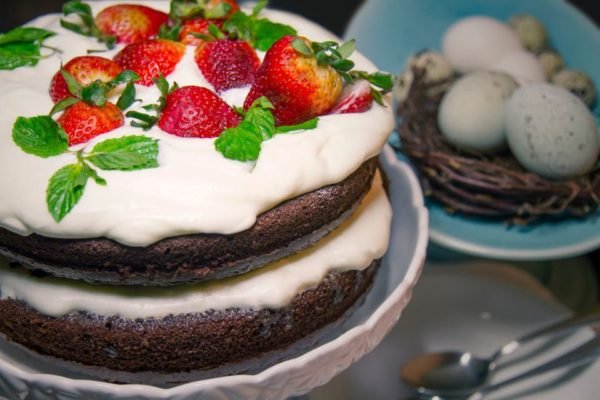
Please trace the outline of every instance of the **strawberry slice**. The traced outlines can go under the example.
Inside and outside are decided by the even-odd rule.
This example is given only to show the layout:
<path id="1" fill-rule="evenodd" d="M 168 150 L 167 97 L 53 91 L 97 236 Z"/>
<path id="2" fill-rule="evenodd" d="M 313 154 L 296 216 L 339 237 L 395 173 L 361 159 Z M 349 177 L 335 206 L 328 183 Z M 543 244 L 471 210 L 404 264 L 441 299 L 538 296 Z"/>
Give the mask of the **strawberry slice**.
<path id="1" fill-rule="evenodd" d="M 338 100 L 330 112 L 330 114 L 359 113 L 369 110 L 373 102 L 373 98 L 371 84 L 365 80 L 359 80 L 351 84 L 345 86 Z"/>
<path id="2" fill-rule="evenodd" d="M 168 14 L 143 5 L 123 4 L 117 4 L 106 8 L 99 12 L 95 18 L 96 25 L 103 34 L 117 37 L 117 42 L 128 44 L 137 42 L 157 36 L 162 25 L 168 23 L 169 19 Z"/>
<path id="3" fill-rule="evenodd" d="M 124 117 L 118 107 L 111 103 L 106 103 L 104 107 L 100 107 L 91 105 L 82 101 L 79 101 L 65 110 L 56 121 L 65 131 L 69 138 L 69 146 L 84 143 L 97 136 L 115 129 L 123 125 L 124 121 Z"/>
<path id="4" fill-rule="evenodd" d="M 80 56 L 72 59 L 63 66 L 63 69 L 67 71 L 82 86 L 87 86 L 97 80 L 108 82 L 112 80 L 124 70 L 118 64 L 111 60 L 106 58 L 95 56 Z M 72 95 L 69 91 L 67 83 L 59 70 L 52 78 L 49 90 L 50 96 L 53 102 L 57 103 L 67 97 Z"/>
<path id="5" fill-rule="evenodd" d="M 221 39 L 206 41 L 198 45 L 195 54 L 195 61 L 205 78 L 215 89 L 219 93 L 232 88 L 242 87 L 253 83 L 260 64 L 260 61 L 253 48 L 246 42 L 241 40 Z"/>
<path id="6" fill-rule="evenodd" d="M 213 138 L 219 136 L 224 129 L 239 125 L 242 117 L 237 113 L 217 95 L 207 88 L 195 86 L 184 86 L 173 91 L 166 97 L 166 104 L 161 113 L 158 124 L 161 129 L 168 133 L 183 137 Z"/>
<path id="7" fill-rule="evenodd" d="M 223 20 L 213 19 L 195 18 L 185 21 L 182 25 L 179 35 L 179 41 L 187 45 L 197 46 L 205 41 L 205 40 L 194 35 L 195 34 L 210 36 L 209 26 L 212 24 L 221 29 L 223 24 Z"/>
<path id="8" fill-rule="evenodd" d="M 265 96 L 270 100 L 274 107 L 273 113 L 277 125 L 293 125 L 310 119 L 327 112 L 333 107 L 342 90 L 343 83 L 340 74 L 330 65 L 325 63 L 319 64 L 315 56 L 306 54 L 310 50 L 311 44 L 307 39 L 288 35 L 276 41 L 266 53 L 263 61 L 257 73 L 255 81 L 244 103 L 244 109 L 248 109 L 257 98 Z M 305 48 L 304 53 L 297 50 L 299 46 Z"/>
<path id="9" fill-rule="evenodd" d="M 141 42 L 130 44 L 125 47 L 114 57 L 114 61 L 124 69 L 135 71 L 141 77 L 136 83 L 146 86 L 153 85 L 153 79 L 157 78 L 161 75 L 166 77 L 172 72 L 183 56 L 185 49 L 185 45 L 174 41 L 161 39 L 149 39 Z"/>

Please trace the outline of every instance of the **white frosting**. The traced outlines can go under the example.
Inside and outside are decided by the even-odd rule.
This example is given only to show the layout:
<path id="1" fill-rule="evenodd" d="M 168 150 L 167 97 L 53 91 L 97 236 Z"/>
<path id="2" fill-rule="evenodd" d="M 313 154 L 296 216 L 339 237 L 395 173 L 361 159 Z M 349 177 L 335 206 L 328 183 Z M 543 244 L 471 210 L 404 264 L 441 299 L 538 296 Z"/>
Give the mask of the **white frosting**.
<path id="1" fill-rule="evenodd" d="M 214 139 L 185 139 L 164 133 L 156 126 L 147 134 L 160 140 L 159 168 L 132 172 L 100 171 L 100 175 L 107 180 L 108 186 L 100 186 L 90 181 L 80 202 L 59 224 L 53 221 L 45 202 L 47 184 L 53 173 L 65 165 L 76 161 L 73 153 L 45 159 L 24 153 L 13 142 L 11 136 L 13 123 L 17 117 L 47 114 L 52 106 L 48 91 L 49 81 L 62 62 L 103 46 L 94 40 L 65 30 L 59 26 L 60 14 L 42 16 L 31 23 L 58 33 L 44 43 L 61 49 L 62 53 L 43 60 L 34 68 L 20 68 L 14 71 L 0 71 L 0 133 L 0 203 L 0 226 L 24 235 L 34 232 L 53 237 L 74 238 L 105 236 L 132 246 L 144 246 L 165 237 L 198 232 L 227 234 L 244 230 L 252 226 L 258 214 L 285 200 L 329 184 L 341 181 L 366 160 L 379 153 L 394 125 L 390 96 L 386 98 L 387 108 L 376 104 L 366 113 L 322 116 L 315 130 L 279 135 L 264 143 L 260 157 L 255 164 L 227 160 L 213 148 Z M 300 34 L 319 41 L 335 38 L 331 33 L 301 17 L 279 11 L 267 10 L 265 16 L 294 26 Z M 181 86 L 190 84 L 210 86 L 203 78 L 193 60 L 193 48 L 189 47 L 183 59 L 168 80 Z M 126 126 L 98 137 L 83 147 L 90 148 L 99 141 L 125 135 L 143 133 L 126 122 Z M 146 103 L 154 103 L 158 96 L 157 88 L 138 87 L 138 97 Z M 222 96 L 232 104 L 241 105 L 248 88 L 234 90 Z M 357 53 L 352 57 L 358 70 L 375 71 L 376 67 L 363 56 Z M 168 11 L 168 1 L 144 1 L 151 7 Z M 90 2 L 95 13 L 114 2 Z M 117 50 L 100 54 L 111 59 Z"/>
<path id="2" fill-rule="evenodd" d="M 316 286 L 329 271 L 361 270 L 370 265 L 372 260 L 382 257 L 388 244 L 392 211 L 381 182 L 381 177 L 377 174 L 372 188 L 356 212 L 336 230 L 312 248 L 242 276 L 216 281 L 210 283 L 161 288 L 100 286 L 58 278 L 34 278 L 22 270 L 8 267 L 5 260 L 0 258 L 0 293 L 2 299 L 12 298 L 22 300 L 35 309 L 44 314 L 57 317 L 79 310 L 84 310 L 98 315 L 134 318 L 160 317 L 172 314 L 195 313 L 211 309 L 222 310 L 233 307 L 248 308 L 279 308 L 289 304 L 295 295 L 305 289 Z"/>

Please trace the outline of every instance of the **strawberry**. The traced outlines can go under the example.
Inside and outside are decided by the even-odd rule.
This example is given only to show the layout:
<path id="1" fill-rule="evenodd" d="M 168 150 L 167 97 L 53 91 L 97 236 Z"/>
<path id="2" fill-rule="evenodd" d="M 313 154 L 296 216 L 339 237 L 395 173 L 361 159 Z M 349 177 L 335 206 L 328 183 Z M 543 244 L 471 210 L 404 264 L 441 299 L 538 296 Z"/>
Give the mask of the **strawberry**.
<path id="1" fill-rule="evenodd" d="M 246 42 L 241 40 L 221 39 L 206 41 L 198 45 L 195 54 L 195 61 L 205 78 L 215 89 L 219 93 L 229 89 L 248 85 L 254 82 L 255 76 L 260 64 L 260 61 L 253 48 Z"/>
<path id="2" fill-rule="evenodd" d="M 217 95 L 207 88 L 195 86 L 184 86 L 173 91 L 166 97 L 166 104 L 161 113 L 158 124 L 163 131 L 182 137 L 190 137 L 211 138 L 219 136 L 223 130 L 238 125 L 242 117 L 237 113 Z"/>
<path id="3" fill-rule="evenodd" d="M 161 26 L 168 23 L 169 18 L 168 14 L 143 5 L 123 4 L 117 4 L 106 8 L 99 12 L 95 18 L 96 25 L 102 33 L 106 35 L 115 36 L 117 42 L 127 44 L 134 43 L 157 36 Z"/>
<path id="4" fill-rule="evenodd" d="M 97 80 L 108 82 L 124 71 L 119 65 L 112 60 L 96 56 L 80 56 L 72 59 L 62 67 L 66 71 L 71 74 L 76 81 L 82 86 L 86 86 Z M 49 91 L 52 101 L 57 103 L 67 97 L 72 96 L 68 89 L 67 83 L 59 70 L 52 78 Z"/>
<path id="5" fill-rule="evenodd" d="M 69 145 L 74 145 L 86 142 L 99 135 L 115 129 L 123 125 L 124 121 L 124 117 L 118 107 L 111 103 L 106 103 L 104 107 L 94 106 L 82 101 L 79 101 L 66 109 L 56 121 L 66 132 L 69 138 Z"/>
<path id="6" fill-rule="evenodd" d="M 186 21 L 183 24 L 179 34 L 179 41 L 187 45 L 197 46 L 205 41 L 193 34 L 198 34 L 208 36 L 210 36 L 209 27 L 212 23 L 220 29 L 222 28 L 223 20 L 198 18 L 194 18 Z"/>
<path id="7" fill-rule="evenodd" d="M 329 64 L 319 64 L 316 57 L 310 54 L 311 43 L 306 39 L 288 35 L 276 41 L 266 53 L 262 64 L 257 72 L 256 78 L 244 103 L 244 109 L 248 109 L 257 98 L 265 96 L 270 100 L 274 107 L 273 113 L 277 125 L 293 125 L 310 119 L 327 112 L 332 108 L 341 92 L 343 84 L 340 74 Z M 303 52 L 296 50 L 301 47 Z"/>
<path id="8" fill-rule="evenodd" d="M 361 79 L 349 85 L 346 85 L 336 103 L 330 112 L 332 114 L 355 113 L 363 112 L 369 110 L 373 102 L 373 98 L 371 85 L 368 81 Z"/>
<path id="9" fill-rule="evenodd" d="M 152 39 L 136 43 L 130 44 L 124 48 L 114 57 L 114 61 L 124 69 L 132 70 L 138 74 L 140 78 L 136 83 L 146 86 L 153 85 L 153 78 L 169 75 L 175 68 L 183 56 L 185 49 L 185 45 L 174 41 L 161 39 Z"/>

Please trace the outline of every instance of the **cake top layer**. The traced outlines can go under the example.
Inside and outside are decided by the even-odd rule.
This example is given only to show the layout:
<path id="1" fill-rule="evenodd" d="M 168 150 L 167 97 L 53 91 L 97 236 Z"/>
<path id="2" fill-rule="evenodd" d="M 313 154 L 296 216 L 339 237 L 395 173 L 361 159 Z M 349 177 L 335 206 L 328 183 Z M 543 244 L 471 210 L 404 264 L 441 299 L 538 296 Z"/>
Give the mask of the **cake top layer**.
<path id="1" fill-rule="evenodd" d="M 3 89 L 0 98 L 0 166 L 4 172 L 0 177 L 0 226 L 24 235 L 33 233 L 62 238 L 107 237 L 129 245 L 143 246 L 166 237 L 192 233 L 230 233 L 242 231 L 253 224 L 258 214 L 290 198 L 342 180 L 368 159 L 378 154 L 394 125 L 390 96 L 384 96 L 384 106 L 374 103 L 368 111 L 357 113 L 319 115 L 316 128 L 277 135 L 262 144 L 260 155 L 255 162 L 244 162 L 228 159 L 215 150 L 215 139 L 184 138 L 168 134 L 156 126 L 147 131 L 131 126 L 129 117 L 123 126 L 95 138 L 88 142 L 70 147 L 68 152 L 54 157 L 42 158 L 23 152 L 15 143 L 11 135 L 16 118 L 48 114 L 53 105 L 47 89 L 53 76 L 68 60 L 102 46 L 94 39 L 76 34 L 59 26 L 62 15 L 53 14 L 40 17 L 28 24 L 55 32 L 56 36 L 45 39 L 44 44 L 62 51 L 40 61 L 35 67 L 24 67 L 9 71 L 0 71 L 0 80 Z M 129 135 L 143 135 L 158 140 L 158 167 L 133 171 L 99 171 L 108 184 L 103 186 L 90 181 L 78 203 L 60 222 L 56 222 L 48 211 L 46 192 L 49 180 L 55 172 L 74 161 L 75 151 L 89 152 L 97 143 Z M 299 34 L 315 41 L 336 40 L 333 34 L 302 17 L 281 11 L 263 10 L 262 16 L 294 27 Z M 180 86 L 193 85 L 215 89 L 206 80 L 194 61 L 194 46 L 187 46 L 183 57 L 166 81 Z M 157 87 L 136 85 L 138 100 L 130 109 L 140 111 L 143 104 L 154 103 L 160 94 Z M 229 105 L 241 107 L 250 89 L 246 86 L 225 91 L 220 95 Z M 357 51 L 350 57 L 358 69 L 373 73 L 377 68 Z M 168 13 L 169 1 L 146 1 L 140 3 Z M 116 2 L 99 1 L 90 3 L 94 14 Z M 115 48 L 99 55 L 111 59 L 125 46 L 119 43 Z M 263 59 L 264 53 L 258 52 L 259 58 Z"/>

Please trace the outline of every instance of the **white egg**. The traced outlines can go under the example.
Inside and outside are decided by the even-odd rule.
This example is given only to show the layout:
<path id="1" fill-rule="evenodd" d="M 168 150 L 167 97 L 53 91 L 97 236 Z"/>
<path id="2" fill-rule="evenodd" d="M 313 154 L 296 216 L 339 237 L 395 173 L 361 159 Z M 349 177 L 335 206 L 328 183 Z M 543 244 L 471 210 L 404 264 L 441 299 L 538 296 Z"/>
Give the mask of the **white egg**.
<path id="1" fill-rule="evenodd" d="M 461 19 L 448 28 L 443 37 L 443 52 L 453 66 L 461 72 L 466 72 L 479 69 L 484 69 L 494 64 L 507 54 L 523 48 L 522 42 L 516 32 L 503 22 L 487 16 L 472 16 Z"/>
<path id="2" fill-rule="evenodd" d="M 443 135 L 449 142 L 460 148 L 484 152 L 494 151 L 505 147 L 505 108 L 506 102 L 518 85 L 511 77 L 502 73 L 481 71 L 467 74 L 456 81 L 450 88 L 441 101 L 438 113 L 438 124 Z"/>
<path id="3" fill-rule="evenodd" d="M 546 81 L 546 76 L 544 67 L 537 57 L 537 56 L 530 52 L 525 50 L 518 50 L 507 54 L 501 58 L 500 58 L 498 62 L 490 66 L 490 70 L 501 72 L 504 72 L 510 75 L 521 85 L 537 82 L 542 82 Z"/>
<path id="4" fill-rule="evenodd" d="M 596 164 L 599 153 L 599 132 L 595 119 L 584 103 L 577 97 L 565 89 L 548 83 L 536 83 L 519 88 L 507 103 L 506 116 L 507 140 L 513 155 L 525 168 L 549 179 L 564 179 L 578 176 L 588 173 Z"/>

